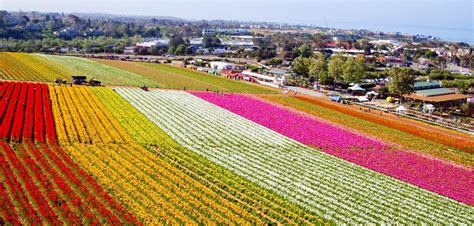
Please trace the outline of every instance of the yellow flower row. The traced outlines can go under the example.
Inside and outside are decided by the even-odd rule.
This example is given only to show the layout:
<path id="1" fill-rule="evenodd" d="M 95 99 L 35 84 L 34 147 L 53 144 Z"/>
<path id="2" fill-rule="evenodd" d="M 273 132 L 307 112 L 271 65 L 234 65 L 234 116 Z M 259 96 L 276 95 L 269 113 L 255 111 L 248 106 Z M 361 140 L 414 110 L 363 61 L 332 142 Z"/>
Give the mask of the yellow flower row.
<path id="1" fill-rule="evenodd" d="M 89 112 L 92 116 L 96 116 L 98 120 L 97 121 L 99 126 L 103 126 L 103 130 L 101 131 L 101 135 L 108 135 L 108 140 L 114 143 L 133 142 L 133 141 L 126 132 L 115 119 L 110 113 L 103 105 L 97 97 L 92 93 L 91 89 L 95 88 L 80 87 L 81 92 L 85 99 L 90 100 L 87 102 L 91 105 L 89 109 L 94 111 Z M 103 89 L 102 87 L 97 89 Z M 107 134 L 102 134 L 105 132 Z"/>
<path id="2" fill-rule="evenodd" d="M 77 143 L 90 144 L 124 143 L 132 141 L 123 129 L 104 108 L 95 96 L 90 93 L 90 88 L 84 87 L 78 87 L 50 86 L 53 105 L 53 110 L 55 115 L 55 119 L 59 140 L 61 144 Z"/>
<path id="3" fill-rule="evenodd" d="M 121 174 L 116 171 L 123 171 L 122 166 L 118 166 L 115 170 L 107 161 L 102 160 L 93 154 L 96 148 L 95 146 L 85 146 L 77 143 L 76 147 L 72 146 L 66 147 L 65 149 L 71 157 L 80 164 L 83 168 L 94 176 L 99 183 L 106 187 L 109 192 L 135 215 L 139 219 L 144 223 L 150 225 L 157 225 L 164 222 L 171 223 L 177 222 L 175 218 L 167 213 L 165 211 L 164 205 L 157 205 L 154 201 L 159 198 L 153 198 L 157 195 L 152 191 L 150 193 L 146 192 L 140 192 L 138 189 L 140 188 L 141 182 L 134 180 L 136 179 L 130 180 L 130 177 Z M 163 202 L 166 206 L 169 202 Z"/>
<path id="4" fill-rule="evenodd" d="M 34 81 L 53 81 L 57 75 L 63 75 L 68 78 L 71 74 L 70 72 L 65 70 L 61 68 L 49 61 L 37 55 L 33 54 L 17 53 L 8 52 L 0 53 L 0 59 L 1 65 L 2 70 L 0 70 L 0 78 L 7 79 L 15 80 Z"/>
<path id="5" fill-rule="evenodd" d="M 80 137 L 76 129 L 76 125 L 79 125 L 73 121 L 79 116 L 75 114 L 75 110 L 70 108 L 65 100 L 65 95 L 62 88 L 58 87 L 50 86 L 51 98 L 53 103 L 52 108 L 53 106 L 53 112 L 55 120 L 56 129 L 58 134 L 59 142 L 62 144 L 76 143 L 81 142 Z"/>
<path id="6" fill-rule="evenodd" d="M 113 118 L 117 119 L 121 127 L 125 129 L 127 134 L 134 138 L 139 143 L 145 145 L 151 145 L 168 144 L 171 139 L 159 129 L 156 125 L 152 123 L 140 112 L 136 109 L 128 102 L 115 92 L 110 89 L 98 88 L 94 88 L 92 91 L 106 108 L 105 112 L 109 112 Z"/>
<path id="7" fill-rule="evenodd" d="M 246 222 L 242 219 L 251 220 L 255 220 L 250 217 L 249 213 L 239 206 L 226 200 L 214 192 L 209 188 L 199 183 L 162 159 L 157 157 L 156 155 L 135 144 L 130 144 L 129 148 L 135 150 L 120 154 L 123 156 L 128 156 L 134 165 L 149 175 L 155 178 L 164 177 L 165 180 L 162 182 L 170 186 L 174 190 L 181 190 L 177 195 L 184 196 L 189 202 L 199 206 L 201 210 L 210 213 L 210 217 L 216 219 L 220 222 L 229 224 L 233 222 L 241 224 Z M 175 184 L 179 184 L 179 187 L 175 188 Z M 169 181 L 166 180 L 167 177 Z"/>

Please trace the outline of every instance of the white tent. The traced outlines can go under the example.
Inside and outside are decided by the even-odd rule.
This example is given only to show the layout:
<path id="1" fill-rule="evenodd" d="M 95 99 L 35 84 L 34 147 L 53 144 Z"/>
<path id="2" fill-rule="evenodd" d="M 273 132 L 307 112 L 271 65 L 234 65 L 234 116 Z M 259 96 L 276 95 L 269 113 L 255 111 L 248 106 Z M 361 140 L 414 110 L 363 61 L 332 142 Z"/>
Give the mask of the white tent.
<path id="1" fill-rule="evenodd" d="M 423 113 L 425 113 L 432 114 L 434 112 L 435 108 L 432 104 L 425 104 L 422 109 Z"/>
<path id="2" fill-rule="evenodd" d="M 359 84 L 355 84 L 355 85 L 348 88 L 348 90 L 355 91 L 364 91 L 366 90 L 361 87 L 360 86 Z"/>
<path id="3" fill-rule="evenodd" d="M 402 105 L 400 106 L 395 109 L 396 113 L 401 114 L 405 114 L 407 109 L 403 106 Z"/>
<path id="4" fill-rule="evenodd" d="M 370 91 L 366 93 L 367 96 L 374 95 L 372 96 L 377 96 L 380 94 L 374 91 Z"/>
<path id="5" fill-rule="evenodd" d="M 370 100 L 365 97 L 357 97 L 358 101 L 361 102 L 367 102 Z"/>

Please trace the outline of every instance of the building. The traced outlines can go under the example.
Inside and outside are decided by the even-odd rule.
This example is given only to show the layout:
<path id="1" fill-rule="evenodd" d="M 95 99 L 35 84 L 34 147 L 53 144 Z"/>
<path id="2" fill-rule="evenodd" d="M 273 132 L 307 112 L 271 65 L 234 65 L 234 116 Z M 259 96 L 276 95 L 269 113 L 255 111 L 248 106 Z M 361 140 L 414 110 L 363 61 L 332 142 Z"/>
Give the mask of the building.
<path id="1" fill-rule="evenodd" d="M 242 74 L 243 75 L 245 80 L 255 80 L 265 82 L 270 82 L 274 83 L 277 82 L 277 79 L 274 77 L 266 75 L 260 74 L 254 72 L 248 71 L 243 71 Z"/>
<path id="2" fill-rule="evenodd" d="M 127 46 L 126 48 L 125 46 L 123 53 L 126 54 L 133 54 L 137 53 L 137 47 L 135 46 Z"/>
<path id="3" fill-rule="evenodd" d="M 405 62 L 400 58 L 392 56 L 385 56 L 384 59 L 384 61 L 386 65 L 386 67 L 397 67 L 406 66 Z"/>
<path id="4" fill-rule="evenodd" d="M 203 29 L 202 34 L 203 36 L 216 35 L 214 34 L 232 35 L 251 35 L 251 34 L 250 30 L 246 29 Z"/>
<path id="5" fill-rule="evenodd" d="M 442 88 L 440 84 L 436 82 L 430 81 L 425 81 L 421 82 L 416 82 L 413 86 L 415 92 L 411 94 L 403 96 L 406 98 L 413 101 L 417 102 L 430 103 L 437 106 L 449 107 L 459 105 L 465 103 L 469 97 L 468 95 L 459 94 L 455 93 L 452 89 L 446 88 Z"/>
<path id="6" fill-rule="evenodd" d="M 287 76 L 291 74 L 286 70 L 277 68 L 273 68 L 269 70 L 265 70 L 264 73 L 265 75 L 269 75 L 275 77 Z"/>
<path id="7" fill-rule="evenodd" d="M 232 46 L 248 48 L 254 46 L 253 36 L 231 36 L 230 37 L 220 38 L 221 44 L 222 46 L 229 47 L 234 47 Z"/>
<path id="8" fill-rule="evenodd" d="M 222 62 L 210 62 L 210 67 L 211 69 L 220 70 L 234 70 L 236 69 L 236 65 L 232 63 Z"/>
<path id="9" fill-rule="evenodd" d="M 83 29 L 79 26 L 72 26 L 63 29 L 59 31 L 54 31 L 53 34 L 59 37 L 66 38 L 71 38 L 81 36 L 81 29 Z"/>
<path id="10" fill-rule="evenodd" d="M 147 42 L 138 43 L 135 45 L 139 48 L 150 48 L 154 47 L 159 48 L 163 48 L 168 47 L 169 41 L 169 39 L 155 39 L 157 40 L 145 41 Z"/>

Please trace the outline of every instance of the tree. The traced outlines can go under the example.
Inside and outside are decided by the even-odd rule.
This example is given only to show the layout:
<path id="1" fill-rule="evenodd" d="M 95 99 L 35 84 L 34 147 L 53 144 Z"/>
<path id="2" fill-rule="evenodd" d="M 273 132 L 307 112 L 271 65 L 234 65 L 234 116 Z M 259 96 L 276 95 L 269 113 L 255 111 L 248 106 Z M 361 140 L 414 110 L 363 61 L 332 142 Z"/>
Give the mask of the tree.
<path id="1" fill-rule="evenodd" d="M 267 61 L 267 65 L 277 66 L 281 64 L 282 64 L 283 60 L 281 58 L 275 57 Z"/>
<path id="2" fill-rule="evenodd" d="M 168 53 L 173 54 L 176 52 L 178 46 L 182 44 L 184 45 L 185 43 L 182 37 L 178 36 L 174 36 L 170 38 L 168 45 Z"/>
<path id="3" fill-rule="evenodd" d="M 295 59 L 292 64 L 292 68 L 293 72 L 304 77 L 307 77 L 309 72 L 309 67 L 311 63 L 311 61 L 309 58 L 305 58 L 300 56 Z"/>
<path id="4" fill-rule="evenodd" d="M 323 85 L 327 85 L 332 84 L 334 83 L 334 79 L 330 76 L 329 77 L 328 71 L 324 71 L 320 73 L 319 78 L 319 83 Z"/>
<path id="5" fill-rule="evenodd" d="M 202 42 L 204 48 L 208 48 L 217 47 L 221 46 L 221 42 L 219 38 L 215 36 L 204 36 Z"/>
<path id="6" fill-rule="evenodd" d="M 383 98 L 388 97 L 390 94 L 389 88 L 387 86 L 383 86 L 378 89 L 379 95 Z"/>
<path id="7" fill-rule="evenodd" d="M 334 82 L 341 82 L 343 73 L 343 71 L 344 57 L 341 55 L 339 54 L 334 56 L 329 60 L 328 67 L 328 75 L 332 78 Z"/>
<path id="8" fill-rule="evenodd" d="M 186 45 L 184 44 L 179 44 L 176 48 L 174 54 L 178 55 L 182 55 L 186 53 L 187 49 Z"/>
<path id="9" fill-rule="evenodd" d="M 350 59 L 347 59 L 343 66 L 343 81 L 347 83 L 358 83 L 364 77 L 365 69 L 365 65 L 363 59 L 361 60 L 360 58 L 356 59 L 352 58 L 348 58 Z"/>
<path id="10" fill-rule="evenodd" d="M 291 56 L 293 59 L 302 56 L 300 57 L 308 58 L 312 56 L 311 48 L 308 45 L 304 44 L 296 48 L 293 48 L 292 51 Z"/>
<path id="11" fill-rule="evenodd" d="M 316 77 L 319 80 L 323 79 L 324 80 L 324 84 L 327 84 L 328 78 L 328 70 L 326 60 L 323 54 L 319 53 L 313 59 L 309 68 L 309 74 Z"/>
<path id="12" fill-rule="evenodd" d="M 413 85 L 415 81 L 416 77 L 416 73 L 413 69 L 409 68 L 393 68 L 389 71 L 390 81 L 388 85 L 390 93 L 399 95 L 399 96 L 403 97 L 403 95 L 409 94 L 413 92 Z"/>
<path id="13" fill-rule="evenodd" d="M 311 56 L 312 55 L 311 50 L 311 49 L 308 45 L 304 44 L 297 48 L 297 49 L 299 53 L 299 57 L 300 56 L 307 58 Z"/>
<path id="14" fill-rule="evenodd" d="M 431 50 L 426 50 L 424 53 L 424 57 L 428 58 L 429 59 L 433 59 L 437 57 L 438 55 L 437 53 Z"/>

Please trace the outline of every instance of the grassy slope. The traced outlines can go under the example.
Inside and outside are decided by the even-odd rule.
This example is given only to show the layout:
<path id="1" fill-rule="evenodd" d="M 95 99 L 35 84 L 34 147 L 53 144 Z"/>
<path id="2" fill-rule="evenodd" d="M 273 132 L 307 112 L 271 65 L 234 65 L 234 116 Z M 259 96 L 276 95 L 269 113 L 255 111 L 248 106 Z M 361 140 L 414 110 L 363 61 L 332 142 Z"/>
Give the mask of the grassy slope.
<path id="1" fill-rule="evenodd" d="M 315 116 L 344 126 L 380 139 L 397 144 L 415 151 L 459 164 L 472 167 L 474 163 L 473 155 L 457 149 L 401 131 L 384 126 L 336 111 L 291 97 L 283 96 L 260 95 L 261 98 L 301 111 L 308 113 Z"/>
<path id="2" fill-rule="evenodd" d="M 162 71 L 156 68 L 147 66 L 146 64 L 124 61 L 109 60 L 97 59 L 92 59 L 95 61 L 111 66 L 137 74 L 141 75 L 149 79 L 158 83 L 158 87 L 162 88 L 166 88 L 183 89 L 185 86 L 187 89 L 198 90 L 208 89 L 213 90 L 220 90 L 221 88 L 213 84 L 202 82 L 199 80 L 190 78 L 185 75 L 176 74 L 168 73 Z"/>
<path id="3" fill-rule="evenodd" d="M 213 86 L 217 86 L 221 91 L 233 92 L 248 93 L 277 93 L 278 90 L 261 86 L 259 85 L 245 82 L 241 82 L 220 77 L 192 70 L 169 65 L 160 64 L 142 63 L 136 63 L 154 69 L 159 72 L 158 76 L 179 76 L 180 80 L 186 78 L 186 80 L 191 81 L 198 81 L 201 83 L 208 84 Z M 198 90 L 203 90 L 208 88 L 204 86 Z M 182 88 L 181 86 L 176 88 Z"/>

